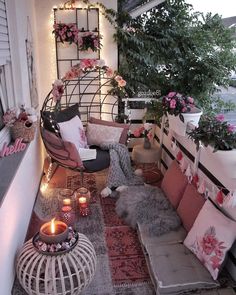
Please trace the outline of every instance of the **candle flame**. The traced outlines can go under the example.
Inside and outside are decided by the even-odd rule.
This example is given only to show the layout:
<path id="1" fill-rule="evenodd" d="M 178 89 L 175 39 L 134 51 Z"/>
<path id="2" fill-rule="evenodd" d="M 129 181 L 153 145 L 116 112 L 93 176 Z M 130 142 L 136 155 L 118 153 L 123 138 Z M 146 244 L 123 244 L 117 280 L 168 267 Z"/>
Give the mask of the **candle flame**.
<path id="1" fill-rule="evenodd" d="M 54 217 L 51 221 L 50 227 L 52 235 L 53 234 L 55 234 L 55 219 Z"/>

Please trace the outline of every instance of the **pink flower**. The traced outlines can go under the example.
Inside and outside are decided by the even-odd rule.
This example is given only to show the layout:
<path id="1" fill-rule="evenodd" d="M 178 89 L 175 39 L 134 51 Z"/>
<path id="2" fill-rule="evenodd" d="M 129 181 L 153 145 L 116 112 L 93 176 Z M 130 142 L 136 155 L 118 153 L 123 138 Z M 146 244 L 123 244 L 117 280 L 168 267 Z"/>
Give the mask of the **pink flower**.
<path id="1" fill-rule="evenodd" d="M 190 104 L 194 104 L 194 99 L 192 97 L 188 97 L 188 101 Z"/>
<path id="2" fill-rule="evenodd" d="M 126 81 L 122 79 L 123 80 L 118 81 L 118 85 L 121 87 L 125 87 L 126 85 Z"/>
<path id="3" fill-rule="evenodd" d="M 210 234 L 205 234 L 203 238 L 201 243 L 203 251 L 208 255 L 212 254 L 212 253 L 215 249 L 218 243 L 217 239 L 212 235 Z"/>
<path id="4" fill-rule="evenodd" d="M 108 67 L 107 69 L 106 67 L 106 73 L 107 77 L 112 77 L 114 73 L 112 69 Z"/>
<path id="5" fill-rule="evenodd" d="M 220 114 L 216 115 L 215 119 L 220 122 L 224 121 L 224 119 L 225 119 L 223 114 Z"/>
<path id="6" fill-rule="evenodd" d="M 217 256 L 212 256 L 210 259 L 212 267 L 214 270 L 217 269 L 219 269 L 221 265 L 221 261 L 222 259 Z"/>
<path id="7" fill-rule="evenodd" d="M 55 80 L 53 84 L 52 94 L 53 96 L 53 100 L 55 101 L 59 101 L 64 92 L 64 88 L 62 80 Z"/>
<path id="8" fill-rule="evenodd" d="M 70 33 L 69 31 L 67 34 L 68 37 L 71 37 L 72 35 L 71 31 Z"/>
<path id="9" fill-rule="evenodd" d="M 170 93 L 166 96 L 169 98 L 171 98 L 175 96 L 176 94 L 176 92 L 168 92 Z"/>
<path id="10" fill-rule="evenodd" d="M 140 137 L 143 131 L 145 130 L 144 127 L 141 127 L 133 131 L 133 135 L 136 137 Z"/>
<path id="11" fill-rule="evenodd" d="M 151 131 L 149 131 L 147 135 L 147 138 L 151 141 L 152 140 L 154 136 L 153 137 L 153 132 Z"/>
<path id="12" fill-rule="evenodd" d="M 65 78 L 66 80 L 70 80 L 76 78 L 77 77 L 74 71 L 72 69 L 65 74 Z"/>
<path id="13" fill-rule="evenodd" d="M 173 109 L 176 107 L 176 100 L 175 99 L 171 99 L 170 104 L 170 108 Z"/>
<path id="14" fill-rule="evenodd" d="M 119 75 L 118 74 L 115 78 L 116 81 L 118 82 L 124 79 Z"/>
<path id="15" fill-rule="evenodd" d="M 183 113 L 187 112 L 187 108 L 185 107 L 183 107 L 181 112 Z"/>
<path id="16" fill-rule="evenodd" d="M 235 125 L 229 124 L 228 124 L 227 128 L 228 132 L 233 133 L 235 131 L 236 127 Z"/>

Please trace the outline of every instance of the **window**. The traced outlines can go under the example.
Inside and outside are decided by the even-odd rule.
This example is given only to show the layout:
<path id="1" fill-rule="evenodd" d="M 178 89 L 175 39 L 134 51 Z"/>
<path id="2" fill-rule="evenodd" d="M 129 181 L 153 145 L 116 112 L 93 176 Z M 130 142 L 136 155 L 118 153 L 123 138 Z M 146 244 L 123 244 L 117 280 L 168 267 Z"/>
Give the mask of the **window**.
<path id="1" fill-rule="evenodd" d="M 7 19 L 6 2 L 8 0 L 0 0 L 0 150 L 3 142 L 9 141 L 10 135 L 9 137 L 9 132 L 8 128 L 4 128 L 3 117 L 4 112 L 10 107 L 12 107 L 14 104 L 12 71 L 11 66 L 11 59 L 10 48 L 9 35 Z"/>

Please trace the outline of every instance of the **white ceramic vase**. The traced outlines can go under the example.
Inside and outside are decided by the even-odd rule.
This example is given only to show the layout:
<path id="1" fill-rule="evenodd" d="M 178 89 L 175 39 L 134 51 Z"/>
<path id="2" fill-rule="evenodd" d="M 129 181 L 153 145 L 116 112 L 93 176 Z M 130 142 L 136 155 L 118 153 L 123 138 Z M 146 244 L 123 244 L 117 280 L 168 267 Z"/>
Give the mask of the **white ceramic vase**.
<path id="1" fill-rule="evenodd" d="M 176 116 L 168 114 L 169 128 L 177 134 L 181 136 L 185 136 L 186 134 L 187 125 L 190 123 L 191 124 L 194 126 L 198 126 L 198 123 L 202 114 L 202 111 L 196 107 L 190 110 L 192 111 L 188 113 L 180 113 L 182 114 L 179 116 Z M 182 116 L 183 120 L 183 122 L 180 118 L 181 115 Z"/>

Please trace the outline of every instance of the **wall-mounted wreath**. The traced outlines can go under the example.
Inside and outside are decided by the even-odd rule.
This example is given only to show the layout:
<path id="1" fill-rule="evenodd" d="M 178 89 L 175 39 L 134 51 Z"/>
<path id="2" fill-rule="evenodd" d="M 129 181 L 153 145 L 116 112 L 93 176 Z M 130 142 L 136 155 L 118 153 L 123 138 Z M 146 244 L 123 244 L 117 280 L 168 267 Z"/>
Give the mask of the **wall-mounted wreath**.
<path id="1" fill-rule="evenodd" d="M 76 25 L 76 24 L 71 23 L 65 24 L 67 23 L 55 23 L 53 26 L 54 29 L 52 33 L 55 34 L 56 40 L 62 42 L 62 43 L 67 42 L 71 43 L 70 44 L 74 43 L 78 43 L 79 35 L 78 36 L 79 31 Z"/>
<path id="2" fill-rule="evenodd" d="M 102 38 L 102 36 L 100 34 L 89 31 L 87 32 L 82 32 L 80 36 L 78 41 L 79 49 L 82 51 L 92 50 L 94 52 L 98 52 L 96 51 L 100 50 L 102 45 L 100 41 Z"/>

